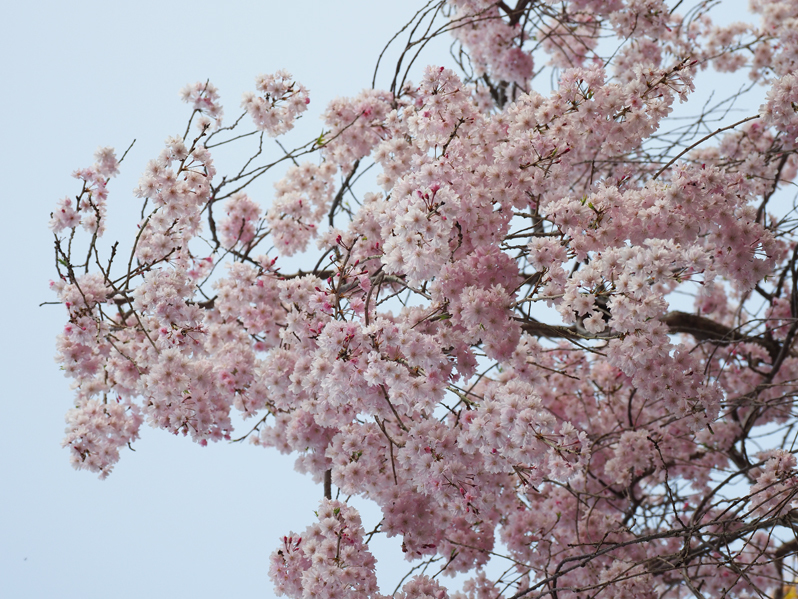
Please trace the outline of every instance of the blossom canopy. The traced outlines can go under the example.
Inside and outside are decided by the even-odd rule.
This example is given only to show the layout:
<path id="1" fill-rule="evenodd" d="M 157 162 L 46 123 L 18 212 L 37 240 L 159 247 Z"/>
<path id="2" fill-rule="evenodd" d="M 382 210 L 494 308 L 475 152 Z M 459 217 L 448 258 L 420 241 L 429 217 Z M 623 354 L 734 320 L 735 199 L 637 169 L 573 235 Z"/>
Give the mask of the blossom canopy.
<path id="1" fill-rule="evenodd" d="M 268 572 L 278 594 L 294 598 L 387 598 L 391 589 L 379 589 L 370 543 L 375 534 L 399 537 L 412 572 L 392 594 L 403 599 L 783 597 L 798 546 L 795 395 L 798 390 L 798 245 L 795 208 L 785 199 L 798 171 L 798 5 L 794 0 L 752 0 L 759 23 L 714 25 L 714 3 L 655 0 L 566 0 L 562 2 L 433 0 L 399 34 L 408 37 L 389 84 L 333 100 L 323 112 L 324 132 L 304 145 L 270 154 L 271 138 L 285 139 L 309 107 L 312 94 L 286 70 L 259 76 L 241 103 L 241 116 L 227 125 L 219 91 L 208 81 L 189 85 L 181 92 L 191 117 L 146 166 L 134 193 L 142 202 L 141 221 L 131 225 L 130 253 L 104 246 L 110 185 L 122 161 L 111 147 L 98 149 L 95 165 L 75 172 L 80 191 L 59 201 L 51 217 L 58 275 L 52 286 L 69 319 L 57 340 L 58 361 L 76 389 L 64 442 L 76 467 L 107 476 L 145 423 L 204 443 L 234 439 L 233 413 L 253 421 L 237 438 L 296 455 L 296 467 L 323 486 L 316 519 L 300 534 L 288 531 L 269 558 Z M 699 114 L 673 116 L 712 71 L 743 73 L 767 100 L 729 121 L 730 108 L 747 100 L 743 91 L 707 104 Z M 415 84 L 407 77 L 418 46 L 450 33 L 458 69 L 429 65 Z M 378 505 L 383 519 L 369 532 L 346 497 L 362 497 Z M 217 157 L 234 163 L 231 147 L 245 148 L 238 166 L 217 173 Z M 437 575 L 470 574 L 461 589 L 451 590 Z M 264 174 L 280 171 L 272 193 L 260 186 Z"/>

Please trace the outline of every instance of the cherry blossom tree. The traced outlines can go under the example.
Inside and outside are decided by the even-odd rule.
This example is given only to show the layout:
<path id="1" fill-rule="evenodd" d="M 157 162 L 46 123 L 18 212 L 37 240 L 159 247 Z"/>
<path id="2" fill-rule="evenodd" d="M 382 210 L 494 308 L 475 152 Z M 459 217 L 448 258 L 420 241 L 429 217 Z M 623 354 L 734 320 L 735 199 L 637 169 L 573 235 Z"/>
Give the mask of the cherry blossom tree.
<path id="1" fill-rule="evenodd" d="M 324 133 L 291 151 L 278 144 L 308 108 L 310 92 L 285 71 L 259 77 L 230 125 L 210 81 L 184 88 L 191 118 L 145 168 L 134 194 L 141 199 L 141 221 L 131 224 L 130 251 L 103 244 L 109 184 L 125 156 L 102 147 L 93 166 L 74 173 L 81 187 L 52 213 L 57 275 L 52 286 L 69 319 L 57 341 L 59 363 L 75 385 L 65 441 L 75 466 L 106 476 L 145 423 L 198 441 L 245 440 L 296 455 L 296 467 L 321 484 L 318 520 L 276 542 L 268 571 L 277 593 L 293 598 L 387 597 L 393 589 L 379 589 L 369 543 L 376 534 L 400 537 L 409 572 L 392 596 L 404 598 L 783 597 L 798 543 L 795 407 L 798 373 L 798 220 L 789 200 L 798 165 L 798 4 L 793 0 L 751 0 L 756 23 L 713 24 L 713 3 L 654 0 L 581 0 L 549 1 L 431 0 L 396 36 L 400 56 L 385 90 L 373 87 L 334 101 L 324 110 Z M 712 71 L 741 73 L 746 90 L 715 98 L 690 118 L 671 114 Z M 451 34 L 457 70 L 428 66 L 419 82 L 409 82 L 409 69 L 430 39 Z M 369 532 L 347 498 L 358 496 L 377 504 L 383 519 Z M 235 146 L 253 149 L 240 164 L 219 174 L 213 161 Z M 450 591 L 440 579 L 452 573 L 470 574 L 460 591 Z M 745 107 L 747 89 L 766 90 L 765 104 Z M 259 187 L 266 173 L 280 172 L 272 194 Z M 252 423 L 234 435 L 234 412 Z M 487 562 L 504 566 L 501 575 L 488 575 Z M 730 125 L 731 107 L 744 109 Z"/>

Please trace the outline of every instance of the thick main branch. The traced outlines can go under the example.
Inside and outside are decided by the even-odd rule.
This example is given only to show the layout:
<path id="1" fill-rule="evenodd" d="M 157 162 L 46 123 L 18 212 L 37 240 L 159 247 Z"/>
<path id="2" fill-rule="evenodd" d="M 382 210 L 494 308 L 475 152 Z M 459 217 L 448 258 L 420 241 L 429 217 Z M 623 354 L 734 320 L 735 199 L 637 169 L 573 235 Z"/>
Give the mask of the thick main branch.
<path id="1" fill-rule="evenodd" d="M 752 343 L 764 348 L 773 361 L 777 358 L 781 350 L 781 345 L 769 336 L 752 336 L 741 334 L 738 329 L 726 326 L 708 318 L 679 311 L 671 311 L 659 319 L 667 326 L 670 334 L 686 333 L 691 335 L 698 341 L 706 341 L 719 345 L 726 345 L 734 343 Z M 573 339 L 580 339 L 593 338 L 589 334 L 580 331 L 574 326 L 551 325 L 532 319 L 523 319 L 522 328 L 527 334 L 538 337 Z"/>

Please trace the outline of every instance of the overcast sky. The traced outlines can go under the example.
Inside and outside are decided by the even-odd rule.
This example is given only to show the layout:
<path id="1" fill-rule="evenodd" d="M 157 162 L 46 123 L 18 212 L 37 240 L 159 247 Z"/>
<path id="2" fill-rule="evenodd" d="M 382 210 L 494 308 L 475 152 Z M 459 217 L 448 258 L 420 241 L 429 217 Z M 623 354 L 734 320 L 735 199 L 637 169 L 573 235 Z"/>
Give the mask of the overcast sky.
<path id="1" fill-rule="evenodd" d="M 182 133 L 189 110 L 177 95 L 183 84 L 209 79 L 219 88 L 229 122 L 237 113 L 242 92 L 252 89 L 255 75 L 286 68 L 311 91 L 311 109 L 302 124 L 310 139 L 322 129 L 317 117 L 330 99 L 369 87 L 375 59 L 384 44 L 422 2 L 377 2 L 370 0 L 241 1 L 79 1 L 9 2 L 0 21 L 2 89 L 1 169 L 5 210 L 0 237 L 2 286 L 0 369 L 2 380 L 0 434 L 0 596 L 6 599 L 41 597 L 78 598 L 273 597 L 266 562 L 281 536 L 309 525 L 323 490 L 293 470 L 293 459 L 245 444 L 203 447 L 145 427 L 135 453 L 126 450 L 109 480 L 73 470 L 60 443 L 73 394 L 54 362 L 54 337 L 66 321 L 62 307 L 36 305 L 53 299 L 47 286 L 54 273 L 51 234 L 46 224 L 58 198 L 78 192 L 78 183 L 69 176 L 74 169 L 91 165 L 96 147 L 109 145 L 121 150 L 137 139 L 119 178 L 111 183 L 111 216 L 122 216 L 109 230 L 108 244 L 116 231 L 125 232 L 136 204 L 131 192 L 147 160 L 157 155 L 166 136 Z M 383 592 L 390 592 L 405 569 L 397 542 L 374 541 Z M 420 63 L 447 64 L 448 41 L 437 45 Z M 373 509 L 364 513 L 365 523 L 373 525 L 377 516 Z"/>

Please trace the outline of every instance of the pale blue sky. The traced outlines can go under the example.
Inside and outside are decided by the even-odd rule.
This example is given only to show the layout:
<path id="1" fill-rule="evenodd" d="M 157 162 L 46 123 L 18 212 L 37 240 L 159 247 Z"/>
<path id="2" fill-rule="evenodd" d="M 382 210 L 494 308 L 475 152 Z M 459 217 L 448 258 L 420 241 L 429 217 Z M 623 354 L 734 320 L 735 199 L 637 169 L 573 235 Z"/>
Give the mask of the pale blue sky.
<path id="1" fill-rule="evenodd" d="M 5 215 L 0 236 L 2 291 L 0 368 L 3 384 L 0 430 L 0 597 L 11 599 L 57 597 L 63 599 L 213 597 L 273 597 L 266 562 L 282 535 L 310 524 L 323 491 L 306 477 L 293 472 L 293 459 L 248 445 L 219 444 L 205 448 L 148 428 L 106 482 L 71 468 L 60 444 L 72 392 L 53 361 L 55 336 L 65 321 L 61 307 L 36 307 L 52 298 L 47 283 L 53 275 L 52 236 L 46 225 L 56 200 L 78 190 L 70 172 L 93 162 L 93 151 L 102 144 L 123 150 L 135 137 L 138 141 L 125 162 L 122 175 L 111 184 L 111 223 L 107 243 L 128 226 L 137 205 L 130 192 L 147 160 L 157 155 L 166 136 L 183 132 L 189 108 L 179 101 L 178 91 L 186 83 L 209 79 L 219 87 L 229 123 L 237 114 L 241 93 L 252 88 L 255 75 L 285 67 L 310 89 L 312 102 L 301 130 L 307 138 L 318 135 L 320 110 L 335 95 L 351 95 L 370 85 L 375 58 L 384 44 L 421 3 L 311 0 L 300 3 L 232 0 L 223 4 L 206 1 L 47 1 L 10 4 L 0 21 L 3 126 L 0 135 Z M 374 541 L 383 592 L 389 592 L 406 568 L 395 541 Z M 449 62 L 447 39 L 420 61 Z M 376 522 L 372 509 L 363 515 L 367 524 Z"/>

